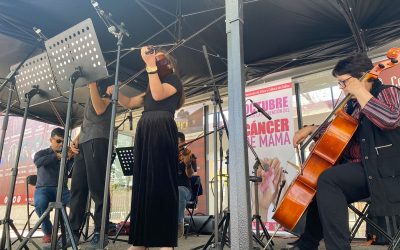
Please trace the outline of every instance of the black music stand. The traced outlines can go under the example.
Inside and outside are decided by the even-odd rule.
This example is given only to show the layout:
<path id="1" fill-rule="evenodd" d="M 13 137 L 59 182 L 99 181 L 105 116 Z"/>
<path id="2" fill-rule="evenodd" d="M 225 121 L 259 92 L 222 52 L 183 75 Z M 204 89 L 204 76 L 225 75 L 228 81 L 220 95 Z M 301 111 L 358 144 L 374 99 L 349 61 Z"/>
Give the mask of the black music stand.
<path id="1" fill-rule="evenodd" d="M 121 148 L 116 148 L 116 153 L 117 153 L 124 176 L 132 176 L 133 174 L 134 153 L 134 148 L 132 147 L 119 147 Z"/>
<path id="2" fill-rule="evenodd" d="M 67 150 L 71 117 L 72 105 L 75 87 L 85 86 L 86 84 L 108 76 L 106 66 L 97 38 L 92 21 L 88 18 L 80 23 L 48 40 L 45 43 L 47 52 L 54 74 L 58 86 L 62 92 L 69 91 L 69 96 L 65 127 L 64 143 L 62 151 L 62 156 L 58 181 L 56 202 L 51 202 L 48 208 L 41 217 L 18 248 L 24 247 L 29 239 L 37 229 L 47 215 L 55 208 L 54 224 L 52 235 L 51 249 L 56 249 L 58 229 L 58 223 L 61 222 L 62 238 L 63 245 L 66 244 L 65 232 L 64 225 L 65 225 L 74 250 L 78 249 L 77 248 L 65 208 L 61 202 L 61 198 L 63 187 L 63 183 L 65 176 L 65 168 L 67 156 Z M 59 215 L 60 210 L 62 215 L 62 221 Z"/>
<path id="3" fill-rule="evenodd" d="M 10 70 L 18 73 L 15 78 L 15 85 L 18 98 L 19 98 L 20 106 L 24 108 L 24 113 L 20 136 L 16 157 L 12 171 L 12 175 L 9 188 L 5 218 L 2 222 L 4 225 L 4 230 L 0 248 L 4 248 L 7 244 L 7 249 L 11 250 L 10 231 L 10 227 L 14 230 L 19 240 L 23 242 L 21 235 L 19 234 L 10 218 L 13 197 L 14 195 L 16 180 L 18 173 L 18 167 L 26 125 L 26 123 L 29 107 L 39 103 L 45 99 L 51 97 L 58 96 L 58 93 L 55 88 L 53 75 L 50 66 L 49 60 L 45 52 L 25 61 L 22 65 L 18 64 L 11 66 Z M 36 243 L 32 242 L 37 248 Z M 26 241 L 30 240 L 30 236 Z M 32 99 L 35 95 L 36 97 Z"/>
<path id="4" fill-rule="evenodd" d="M 119 147 L 121 148 L 116 148 L 116 151 L 124 176 L 132 176 L 133 174 L 134 153 L 134 148 L 132 147 Z M 115 237 L 110 239 L 114 240 L 113 241 L 114 244 L 116 240 L 117 241 L 128 242 L 128 240 L 123 240 L 118 238 L 124 226 L 129 218 L 131 214 L 131 210 L 127 215 L 122 224 L 116 233 Z"/>

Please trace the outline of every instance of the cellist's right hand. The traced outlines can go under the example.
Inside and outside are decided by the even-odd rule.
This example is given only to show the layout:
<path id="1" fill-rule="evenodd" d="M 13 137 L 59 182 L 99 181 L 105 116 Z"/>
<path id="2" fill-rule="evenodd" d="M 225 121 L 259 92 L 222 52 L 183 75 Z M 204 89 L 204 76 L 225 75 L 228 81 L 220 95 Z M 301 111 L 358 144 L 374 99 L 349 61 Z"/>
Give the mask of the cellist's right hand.
<path id="1" fill-rule="evenodd" d="M 311 125 L 313 126 L 308 126 L 304 127 L 301 129 L 295 132 L 293 139 L 293 146 L 296 147 L 302 142 L 311 134 L 313 133 L 316 128 L 316 126 L 315 126 Z"/>

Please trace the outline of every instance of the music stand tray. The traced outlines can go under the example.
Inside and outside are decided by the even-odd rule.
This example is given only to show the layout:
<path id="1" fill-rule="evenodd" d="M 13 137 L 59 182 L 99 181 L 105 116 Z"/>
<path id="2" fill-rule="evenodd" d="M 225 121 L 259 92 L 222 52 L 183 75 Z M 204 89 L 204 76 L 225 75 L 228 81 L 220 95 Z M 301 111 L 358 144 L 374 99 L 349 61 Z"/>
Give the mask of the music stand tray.
<path id="1" fill-rule="evenodd" d="M 132 176 L 133 174 L 134 153 L 134 148 L 132 147 L 118 147 L 120 148 L 116 148 L 116 153 L 117 153 L 124 176 Z"/>
<path id="2" fill-rule="evenodd" d="M 90 18 L 89 18 L 46 41 L 45 44 L 53 70 L 61 91 L 64 93 L 69 91 L 69 78 L 76 70 L 77 65 L 81 68 L 83 75 L 76 80 L 75 87 L 80 87 L 85 86 L 89 83 L 102 79 L 108 76 L 108 73 L 106 65 L 96 34 L 93 24 Z"/>
<path id="3" fill-rule="evenodd" d="M 58 98 L 60 95 L 59 91 L 55 83 L 55 79 L 52 71 L 49 59 L 46 52 L 44 52 L 25 61 L 25 62 L 20 68 L 15 78 L 16 82 L 15 83 L 17 95 L 20 103 L 20 106 L 24 108 L 25 106 L 25 94 L 29 92 L 34 86 L 38 86 L 39 91 L 39 95 L 32 99 L 31 106 L 45 102 L 51 99 Z M 19 65 L 16 64 L 12 66 L 9 68 L 13 70 Z"/>

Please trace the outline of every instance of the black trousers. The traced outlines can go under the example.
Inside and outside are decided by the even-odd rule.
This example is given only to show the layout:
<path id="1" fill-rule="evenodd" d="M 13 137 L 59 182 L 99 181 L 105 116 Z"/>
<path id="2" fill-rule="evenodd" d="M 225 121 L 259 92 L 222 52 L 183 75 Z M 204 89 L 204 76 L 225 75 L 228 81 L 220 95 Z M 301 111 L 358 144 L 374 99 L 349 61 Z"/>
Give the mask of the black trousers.
<path id="1" fill-rule="evenodd" d="M 106 186 L 105 181 L 107 159 L 108 147 L 108 140 L 99 138 L 100 139 L 95 139 L 79 144 L 79 154 L 75 156 L 74 166 L 72 175 L 71 192 L 70 214 L 69 216 L 72 229 L 75 233 L 77 233 L 85 218 L 85 212 L 89 190 L 91 196 L 94 201 L 95 205 L 94 221 L 95 227 L 95 232 L 100 232 L 101 228 L 101 221 L 103 205 L 104 187 Z M 108 202 L 108 208 L 106 222 L 106 234 L 108 231 L 109 214 L 110 206 L 110 202 Z"/>
<path id="2" fill-rule="evenodd" d="M 317 249 L 321 239 L 324 239 L 325 243 L 326 249 L 331 250 L 345 250 L 350 249 L 350 244 L 349 240 L 350 236 L 348 220 L 348 204 L 369 197 L 369 190 L 366 176 L 363 168 L 360 163 L 347 163 L 332 167 L 321 174 L 318 180 L 316 197 L 310 205 L 307 212 L 306 224 L 304 233 L 300 236 L 299 247 L 302 249 Z"/>

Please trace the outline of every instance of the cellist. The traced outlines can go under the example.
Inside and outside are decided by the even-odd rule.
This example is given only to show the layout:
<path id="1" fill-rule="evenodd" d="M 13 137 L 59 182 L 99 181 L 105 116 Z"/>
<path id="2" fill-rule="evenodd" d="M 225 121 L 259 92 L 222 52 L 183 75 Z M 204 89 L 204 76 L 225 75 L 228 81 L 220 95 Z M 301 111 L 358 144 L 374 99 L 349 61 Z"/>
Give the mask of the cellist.
<path id="1" fill-rule="evenodd" d="M 400 159 L 400 90 L 396 87 L 382 84 L 377 78 L 365 78 L 365 74 L 374 67 L 371 60 L 363 53 L 359 53 L 339 61 L 333 69 L 332 74 L 338 81 L 339 86 L 345 94 L 351 94 L 352 98 L 345 106 L 345 111 L 359 121 L 359 125 L 357 131 L 348 144 L 339 164 L 328 169 L 319 176 L 316 196 L 308 208 L 305 230 L 295 245 L 291 246 L 287 249 L 305 249 L 309 250 L 318 249 L 319 242 L 323 238 L 327 250 L 335 249 L 342 250 L 350 249 L 350 235 L 348 221 L 348 204 L 370 197 L 371 201 L 370 214 L 377 215 L 397 215 L 400 211 Z M 318 126 L 306 126 L 295 133 L 293 143 L 296 148 L 308 136 L 316 130 Z"/>

